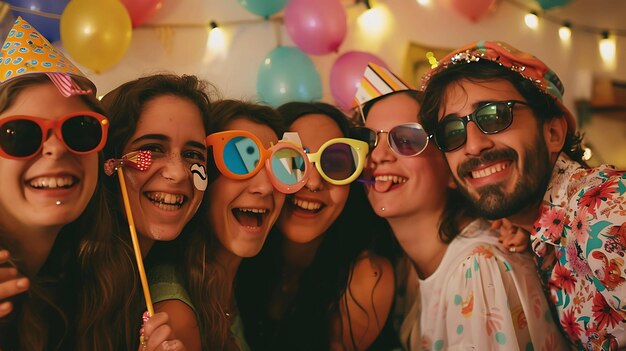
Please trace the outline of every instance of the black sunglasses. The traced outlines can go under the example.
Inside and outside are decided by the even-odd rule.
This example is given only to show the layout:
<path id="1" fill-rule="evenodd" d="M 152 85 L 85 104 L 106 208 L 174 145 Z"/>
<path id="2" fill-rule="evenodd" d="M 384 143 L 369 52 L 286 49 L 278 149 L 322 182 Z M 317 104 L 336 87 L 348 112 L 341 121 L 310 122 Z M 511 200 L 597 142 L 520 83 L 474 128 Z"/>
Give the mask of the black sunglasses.
<path id="1" fill-rule="evenodd" d="M 40 152 L 44 143 L 49 137 L 48 133 L 52 130 L 56 137 L 72 152 L 80 155 L 99 151 L 104 147 L 107 137 L 108 121 L 104 115 L 89 111 L 82 111 L 67 115 L 57 119 L 47 119 L 38 117 L 22 115 L 13 116 L 0 119 L 0 156 L 5 158 L 23 160 L 34 156 Z"/>
<path id="2" fill-rule="evenodd" d="M 439 149 L 445 152 L 449 152 L 458 149 L 466 143 L 467 139 L 467 124 L 472 120 L 483 134 L 495 134 L 505 130 L 511 125 L 513 118 L 513 109 L 516 104 L 531 106 L 526 102 L 514 100 L 484 103 L 469 115 L 463 116 L 449 115 L 437 122 L 433 136 L 435 142 Z"/>

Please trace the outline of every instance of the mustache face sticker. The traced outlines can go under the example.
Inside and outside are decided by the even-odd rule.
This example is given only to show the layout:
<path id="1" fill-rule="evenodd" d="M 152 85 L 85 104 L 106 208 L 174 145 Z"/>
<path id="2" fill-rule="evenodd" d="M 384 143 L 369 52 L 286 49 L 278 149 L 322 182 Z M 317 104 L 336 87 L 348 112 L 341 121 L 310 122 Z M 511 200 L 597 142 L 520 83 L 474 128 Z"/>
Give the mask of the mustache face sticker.
<path id="1" fill-rule="evenodd" d="M 207 187 L 208 183 L 208 179 L 205 166 L 201 164 L 196 163 L 191 166 L 191 172 L 193 176 L 193 181 L 194 185 L 197 189 L 201 191 L 205 191 Z"/>

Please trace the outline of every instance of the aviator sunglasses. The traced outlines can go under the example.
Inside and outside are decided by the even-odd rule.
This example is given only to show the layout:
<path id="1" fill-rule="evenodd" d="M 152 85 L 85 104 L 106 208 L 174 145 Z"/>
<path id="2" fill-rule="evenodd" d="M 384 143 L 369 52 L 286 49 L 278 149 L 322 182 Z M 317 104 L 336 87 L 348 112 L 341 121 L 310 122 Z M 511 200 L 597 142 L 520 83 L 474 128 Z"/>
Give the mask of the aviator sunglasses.
<path id="1" fill-rule="evenodd" d="M 91 111 L 82 111 L 67 115 L 57 119 L 48 119 L 32 116 L 18 115 L 0 119 L 0 156 L 11 159 L 22 160 L 30 158 L 38 154 L 43 149 L 43 144 L 48 138 L 49 131 L 52 130 L 57 138 L 69 151 L 79 155 L 87 154 L 100 151 L 105 145 L 109 123 L 105 116 Z"/>
<path id="2" fill-rule="evenodd" d="M 369 150 L 373 150 L 378 144 L 380 134 L 387 133 L 387 141 L 389 146 L 394 153 L 400 156 L 407 157 L 416 156 L 423 152 L 426 148 L 430 137 L 419 123 L 406 123 L 397 125 L 392 128 L 388 131 L 381 130 L 377 131 L 364 127 L 358 127 L 350 129 L 350 137 L 366 142 L 369 146 Z"/>
<path id="3" fill-rule="evenodd" d="M 313 154 L 306 153 L 300 146 L 288 141 L 280 141 L 267 150 L 255 135 L 246 131 L 233 130 L 211 134 L 206 139 L 207 146 L 212 146 L 215 162 L 218 169 L 223 175 L 232 179 L 241 180 L 250 178 L 259 172 L 264 165 L 269 172 L 271 181 L 275 188 L 284 193 L 295 193 L 303 187 L 308 179 L 311 168 L 311 163 L 314 163 L 320 175 L 330 183 L 339 185 L 347 184 L 356 179 L 362 170 L 367 152 L 367 144 L 360 141 L 346 138 L 339 138 L 330 140 L 320 147 L 319 151 Z"/>
<path id="4" fill-rule="evenodd" d="M 528 106 L 530 105 L 526 102 L 515 100 L 490 102 L 478 107 L 475 111 L 468 115 L 464 116 L 449 115 L 437 122 L 434 134 L 434 140 L 439 149 L 445 152 L 449 152 L 458 149 L 466 143 L 467 139 L 467 124 L 472 120 L 483 134 L 495 134 L 505 130 L 511 125 L 513 118 L 513 109 L 516 104 Z"/>

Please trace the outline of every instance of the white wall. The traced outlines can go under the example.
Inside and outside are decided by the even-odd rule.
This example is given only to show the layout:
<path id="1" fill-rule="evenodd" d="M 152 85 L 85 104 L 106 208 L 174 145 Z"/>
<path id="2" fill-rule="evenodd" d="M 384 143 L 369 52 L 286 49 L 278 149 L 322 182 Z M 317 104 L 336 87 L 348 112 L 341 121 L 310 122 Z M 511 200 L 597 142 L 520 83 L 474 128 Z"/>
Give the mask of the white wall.
<path id="1" fill-rule="evenodd" d="M 369 51 L 381 58 L 396 72 L 401 72 L 408 42 L 412 41 L 437 47 L 454 48 L 479 39 L 501 40 L 541 58 L 559 74 L 566 88 L 565 101 L 571 108 L 575 97 L 589 97 L 591 75 L 609 75 L 616 79 L 626 81 L 626 65 L 620 65 L 618 60 L 626 56 L 626 41 L 618 36 L 617 68 L 609 69 L 602 66 L 598 51 L 598 35 L 575 31 L 570 45 L 564 46 L 558 37 L 556 24 L 542 21 L 538 30 L 530 30 L 523 23 L 524 11 L 505 1 L 499 1 L 497 9 L 477 23 L 472 23 L 436 0 L 428 7 L 422 7 L 414 0 L 381 0 L 380 4 L 387 7 L 394 18 L 388 33 L 384 38 L 365 37 L 358 29 L 356 19 L 365 9 L 363 5 L 347 5 L 348 21 L 348 34 L 338 53 L 312 57 L 322 79 L 324 100 L 332 103 L 328 81 L 331 66 L 339 54 L 351 50 Z M 171 27 L 167 28 L 139 27 L 134 30 L 132 43 L 124 59 L 116 66 L 100 74 L 86 71 L 99 87 L 99 93 L 103 94 L 124 82 L 146 74 L 164 71 L 197 75 L 217 85 L 225 97 L 255 99 L 257 71 L 265 55 L 276 46 L 278 36 L 283 45 L 293 45 L 284 28 L 270 21 L 223 27 L 229 39 L 229 48 L 225 55 L 217 56 L 205 50 L 209 31 L 200 27 Z M 164 8 L 149 23 L 153 25 L 164 24 L 205 24 L 212 20 L 222 23 L 258 18 L 241 7 L 236 0 L 164 0 Z"/>

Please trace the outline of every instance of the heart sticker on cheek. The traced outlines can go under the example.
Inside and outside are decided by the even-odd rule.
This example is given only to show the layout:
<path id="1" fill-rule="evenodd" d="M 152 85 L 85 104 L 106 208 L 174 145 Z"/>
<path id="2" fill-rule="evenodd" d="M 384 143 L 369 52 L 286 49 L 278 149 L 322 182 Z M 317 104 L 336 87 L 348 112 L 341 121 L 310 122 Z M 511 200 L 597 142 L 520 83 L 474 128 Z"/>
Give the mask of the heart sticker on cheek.
<path id="1" fill-rule="evenodd" d="M 205 191 L 207 187 L 208 181 L 206 170 L 205 166 L 197 163 L 191 166 L 191 172 L 193 176 L 193 181 L 194 185 L 197 189 L 201 191 Z"/>

